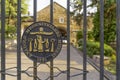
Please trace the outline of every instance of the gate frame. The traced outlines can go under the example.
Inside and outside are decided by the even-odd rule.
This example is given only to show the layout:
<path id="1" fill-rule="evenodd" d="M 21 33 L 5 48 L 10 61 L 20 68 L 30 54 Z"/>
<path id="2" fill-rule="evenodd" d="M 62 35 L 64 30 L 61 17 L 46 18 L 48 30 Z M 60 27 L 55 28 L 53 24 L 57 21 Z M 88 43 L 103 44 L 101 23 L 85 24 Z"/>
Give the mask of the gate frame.
<path id="1" fill-rule="evenodd" d="M 1 0 L 1 35 L 1 44 L 2 42 L 1 49 L 1 72 L 0 70 L 1 75 L 1 79 L 3 80 L 7 79 L 5 77 L 6 73 L 7 75 L 6 70 L 6 63 L 5 65 L 6 60 L 5 53 L 6 53 L 5 48 L 5 21 L 6 17 L 5 6 L 5 0 Z M 100 31 L 100 80 L 104 80 L 104 0 L 100 0 Z M 17 80 L 21 80 L 21 49 L 21 0 L 17 0 L 18 4 L 17 2 Z M 84 11 L 83 18 L 83 49 L 83 72 L 85 72 L 83 75 L 83 80 L 87 80 L 87 73 L 85 71 L 87 71 L 87 52 L 86 45 L 87 39 L 86 35 L 87 31 L 87 10 L 86 3 L 87 5 L 87 0 L 84 0 L 83 3 L 83 13 Z M 120 0 L 116 0 L 117 7 L 116 8 L 117 13 L 116 18 L 116 25 L 117 23 L 116 30 L 116 34 L 117 32 L 116 38 L 117 36 L 116 45 L 117 47 L 116 52 L 117 50 L 116 59 L 117 57 L 116 70 L 117 74 L 116 75 L 116 80 L 120 80 L 120 49 L 120 19 Z M 66 0 L 67 2 L 67 14 L 66 12 L 67 18 L 67 49 L 67 80 L 70 80 L 70 0 Z M 33 9 L 34 7 L 33 13 L 34 11 L 34 22 L 38 21 L 37 20 L 37 0 L 34 0 L 33 2 L 34 6 Z M 50 23 L 53 23 L 53 0 L 50 0 Z M 54 60 L 50 61 L 50 80 L 54 80 L 53 62 L 53 61 Z M 33 71 L 34 77 L 33 75 L 33 80 L 37 80 L 37 63 L 35 62 L 33 62 L 33 66 L 34 66 Z"/>

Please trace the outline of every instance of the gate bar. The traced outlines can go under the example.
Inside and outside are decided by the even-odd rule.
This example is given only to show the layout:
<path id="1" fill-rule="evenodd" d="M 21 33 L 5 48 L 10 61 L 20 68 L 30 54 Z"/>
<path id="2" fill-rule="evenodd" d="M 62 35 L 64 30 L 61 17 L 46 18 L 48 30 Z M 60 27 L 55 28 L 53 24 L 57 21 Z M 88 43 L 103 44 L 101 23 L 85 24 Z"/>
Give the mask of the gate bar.
<path id="1" fill-rule="evenodd" d="M 67 80 L 70 80 L 70 0 L 67 0 Z"/>
<path id="2" fill-rule="evenodd" d="M 50 23 L 54 24 L 53 23 L 53 0 L 50 0 Z"/>
<path id="3" fill-rule="evenodd" d="M 104 0 L 100 0 L 100 80 L 104 80 Z"/>
<path id="4" fill-rule="evenodd" d="M 87 9 L 86 11 L 86 6 L 87 0 L 84 0 L 83 3 L 83 14 L 84 12 L 83 17 L 83 21 L 84 19 L 83 24 L 83 54 L 84 52 L 83 57 L 83 68 L 84 72 L 85 72 L 83 75 L 83 80 L 87 80 L 87 73 L 85 71 L 87 71 L 87 65 L 86 67 L 87 63 L 87 51 L 86 46 L 87 42 L 86 44 L 87 39 L 86 41 L 87 36 L 86 38 L 87 34 L 87 17 L 86 13 Z"/>
<path id="5" fill-rule="evenodd" d="M 33 5 L 34 11 L 33 9 L 34 17 L 34 19 L 33 17 L 35 23 L 37 20 L 37 0 L 33 0 Z M 33 80 L 37 80 L 37 62 L 33 62 L 33 67 L 34 65 L 33 71 L 33 76 L 34 74 L 33 79 Z"/>
<path id="6" fill-rule="evenodd" d="M 17 0 L 18 4 L 17 2 L 17 80 L 21 80 L 21 0 Z"/>
<path id="7" fill-rule="evenodd" d="M 50 23 L 53 24 L 53 0 L 50 0 Z M 50 63 L 50 80 L 54 80 L 54 76 L 53 78 L 54 75 L 53 66 L 53 60 L 51 60 Z"/>
<path id="8" fill-rule="evenodd" d="M 2 43 L 1 48 L 1 70 L 3 73 L 1 73 L 1 80 L 5 80 L 5 74 L 2 74 L 5 73 L 5 66 L 6 68 L 5 63 L 5 0 L 1 0 L 1 45 Z"/>
<path id="9" fill-rule="evenodd" d="M 117 48 L 116 46 L 117 50 L 116 57 L 117 58 L 116 61 L 117 59 L 116 63 L 117 61 L 116 66 L 116 80 L 120 80 L 120 0 L 117 0 L 117 3 L 116 12 L 117 10 L 116 14 L 117 12 L 116 16 L 117 14 L 116 18 L 117 24 L 116 22 L 117 26 L 116 29 L 117 33 L 116 31 L 117 35 L 116 38 L 117 36 L 117 42 L 116 40 L 117 43 L 116 44 Z"/>

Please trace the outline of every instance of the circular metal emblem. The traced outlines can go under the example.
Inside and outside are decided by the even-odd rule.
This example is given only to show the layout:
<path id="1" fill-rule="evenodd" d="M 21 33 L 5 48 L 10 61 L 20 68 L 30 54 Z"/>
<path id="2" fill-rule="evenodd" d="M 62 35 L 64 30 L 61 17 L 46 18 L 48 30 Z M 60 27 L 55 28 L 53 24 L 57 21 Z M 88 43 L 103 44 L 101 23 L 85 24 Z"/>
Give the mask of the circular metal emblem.
<path id="1" fill-rule="evenodd" d="M 28 27 L 26 29 L 23 34 L 22 39 L 22 45 L 23 51 L 27 57 L 28 57 L 32 60 L 37 62 L 44 63 L 49 61 L 53 59 L 60 53 L 62 46 L 62 41 L 61 34 L 55 26 L 47 22 L 41 21 L 42 22 L 38 22 L 34 23 Z"/>

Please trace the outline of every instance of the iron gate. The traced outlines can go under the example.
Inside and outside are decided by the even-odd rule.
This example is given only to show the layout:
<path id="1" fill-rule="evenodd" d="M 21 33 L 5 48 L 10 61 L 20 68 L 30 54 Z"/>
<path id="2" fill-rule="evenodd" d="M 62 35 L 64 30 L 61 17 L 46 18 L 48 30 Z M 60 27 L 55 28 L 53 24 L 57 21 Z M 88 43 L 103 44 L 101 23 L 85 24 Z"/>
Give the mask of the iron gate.
<path id="1" fill-rule="evenodd" d="M 37 62 L 33 62 L 33 67 L 29 67 L 25 70 L 22 70 L 21 63 L 21 31 L 20 33 L 21 27 L 21 0 L 17 0 L 17 57 L 17 67 L 7 68 L 6 67 L 6 58 L 5 53 L 6 55 L 5 46 L 5 17 L 6 19 L 5 10 L 5 0 L 1 0 L 1 71 L 0 69 L 1 76 L 1 80 L 6 80 L 6 75 L 15 76 L 17 76 L 17 80 L 21 80 L 21 74 L 24 73 L 30 77 L 33 77 L 33 80 L 42 80 L 37 75 L 37 68 L 40 64 L 35 63 Z M 55 76 L 54 73 L 54 69 L 53 64 L 54 65 L 53 61 L 54 60 L 50 61 L 50 65 L 46 64 L 50 69 L 50 76 L 45 79 L 48 80 L 54 80 L 54 77 L 56 77 L 63 73 L 67 74 L 67 76 L 66 80 L 70 80 L 71 76 L 70 75 L 70 43 L 70 0 L 66 0 L 67 2 L 67 14 L 66 12 L 67 18 L 67 69 L 66 71 L 62 71 L 58 68 L 55 68 L 61 72 L 59 74 Z M 104 0 L 100 0 L 100 32 L 100 53 L 101 51 L 100 60 L 100 80 L 104 80 L 104 65 L 103 61 L 104 57 L 104 26 L 103 27 L 104 21 Z M 84 10 L 83 19 L 83 33 L 84 37 L 83 42 L 84 47 L 83 52 L 83 80 L 87 80 L 87 61 L 86 42 L 87 24 L 86 6 L 87 0 L 84 0 L 83 3 L 83 12 Z M 120 15 L 120 0 L 116 0 L 117 2 L 117 17 L 116 15 L 117 23 L 117 28 L 116 26 L 117 32 L 117 65 L 116 63 L 117 68 L 117 72 L 116 77 L 118 78 L 115 80 L 120 80 L 120 49 L 119 50 L 120 46 L 120 19 L 119 21 Z M 53 14 L 54 16 L 53 9 L 53 0 L 50 0 L 50 23 L 53 23 Z M 33 0 L 34 4 L 34 22 L 36 22 L 37 14 L 37 0 Z M 7 70 L 14 69 L 14 68 L 17 69 L 17 75 L 14 75 L 6 72 Z M 27 70 L 31 68 L 33 69 L 33 75 L 28 74 L 27 71 Z M 39 3 L 39 0 L 38 1 Z"/>

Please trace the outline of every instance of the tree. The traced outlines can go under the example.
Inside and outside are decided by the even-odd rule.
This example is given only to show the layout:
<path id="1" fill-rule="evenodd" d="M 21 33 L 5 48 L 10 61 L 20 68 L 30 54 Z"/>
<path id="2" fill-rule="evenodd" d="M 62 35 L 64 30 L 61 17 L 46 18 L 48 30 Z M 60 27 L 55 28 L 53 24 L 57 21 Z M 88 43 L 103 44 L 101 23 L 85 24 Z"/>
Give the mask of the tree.
<path id="1" fill-rule="evenodd" d="M 109 41 L 114 41 L 115 39 L 115 33 L 116 35 L 115 30 L 116 23 L 115 22 L 116 18 L 115 20 L 116 12 L 115 14 L 116 10 L 115 12 L 116 8 L 115 10 L 116 7 L 115 0 L 104 0 L 104 4 L 105 2 L 104 7 L 105 8 L 104 12 L 105 16 L 104 14 L 104 30 L 105 36 L 104 34 L 105 38 L 104 36 L 105 42 L 105 43 L 109 43 Z M 100 15 L 99 8 L 100 10 L 99 1 L 97 0 L 88 0 L 92 3 L 86 6 L 89 7 L 97 7 L 97 11 L 95 14 L 94 12 L 93 19 L 94 17 L 93 22 L 94 26 L 93 29 L 93 33 L 92 33 L 94 38 L 95 38 L 96 41 L 99 41 L 100 31 L 99 26 L 100 28 Z M 77 23 L 78 25 L 82 25 L 80 24 L 82 20 L 82 15 L 83 17 L 82 13 L 80 13 L 82 9 L 82 4 L 83 6 L 82 1 L 78 0 L 72 0 L 75 2 L 73 2 L 74 4 L 74 8 L 73 6 L 74 10 L 74 19 Z M 91 13 L 90 15 L 92 15 Z"/>
<path id="2" fill-rule="evenodd" d="M 17 0 L 6 0 L 6 15 L 8 20 L 7 23 L 10 24 L 10 22 L 14 21 L 12 20 L 16 21 L 13 19 L 16 19 L 17 13 Z M 29 13 L 28 12 L 28 4 L 27 4 L 29 0 L 22 0 L 21 3 L 21 9 L 22 15 Z"/>
<path id="3" fill-rule="evenodd" d="M 73 9 L 72 15 L 74 20 L 76 21 L 77 25 L 81 25 L 82 17 L 82 12 L 81 14 L 82 6 L 82 0 L 73 0 L 73 2 L 71 2 L 71 5 Z"/>
<path id="4" fill-rule="evenodd" d="M 81 24 L 82 26 L 83 14 L 83 0 L 72 0 L 74 1 L 70 3 L 73 5 L 71 5 L 73 9 L 73 10 L 72 14 L 74 15 L 72 15 L 74 20 L 75 20 L 76 24 L 80 26 Z M 87 4 L 87 8 L 94 7 L 96 7 L 97 3 L 96 0 L 88 0 L 88 3 L 91 3 L 89 4 Z M 89 11 L 87 11 L 87 15 L 91 16 L 92 17 L 94 13 L 92 13 Z M 90 18 L 87 18 L 87 21 L 90 22 Z M 87 26 L 89 26 L 88 23 Z"/>
<path id="5" fill-rule="evenodd" d="M 113 3 L 105 3 L 104 8 L 105 8 L 104 13 L 104 39 L 105 43 L 109 44 L 110 41 L 115 41 L 116 30 L 115 25 L 116 27 L 116 18 L 115 20 L 116 12 L 116 6 L 115 2 L 111 2 Z M 93 35 L 95 40 L 98 41 L 99 41 L 100 33 L 100 28 L 99 30 L 100 26 L 100 22 L 99 15 L 100 17 L 100 12 L 98 11 L 95 15 L 93 21 L 94 26 L 93 31 Z"/>
<path id="6" fill-rule="evenodd" d="M 17 17 L 16 19 L 17 15 L 17 0 L 6 0 L 5 5 L 6 3 L 6 9 L 5 7 L 6 11 L 6 36 L 8 37 L 9 34 L 13 34 L 17 31 L 15 31 L 16 29 L 16 25 Z M 28 1 L 30 0 L 22 0 L 21 3 L 21 7 L 22 5 L 21 9 L 22 15 L 24 15 L 28 13 Z"/>

